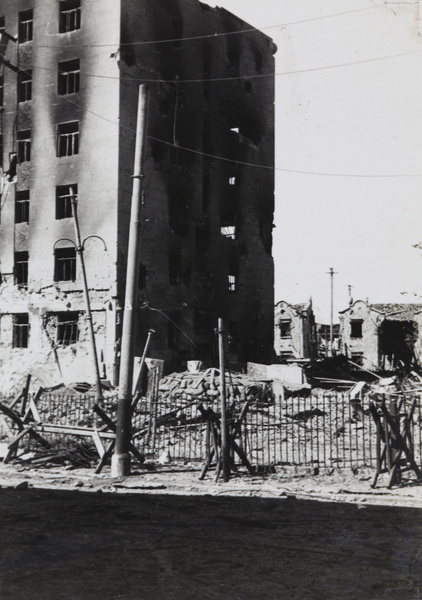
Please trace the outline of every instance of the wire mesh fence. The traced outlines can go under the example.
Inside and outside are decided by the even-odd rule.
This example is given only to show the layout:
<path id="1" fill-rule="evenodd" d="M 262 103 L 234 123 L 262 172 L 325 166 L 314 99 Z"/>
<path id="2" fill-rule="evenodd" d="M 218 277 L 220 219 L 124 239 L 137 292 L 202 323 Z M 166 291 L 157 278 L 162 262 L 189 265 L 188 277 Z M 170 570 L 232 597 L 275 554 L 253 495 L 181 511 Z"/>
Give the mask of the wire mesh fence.
<path id="1" fill-rule="evenodd" d="M 363 466 L 376 467 L 376 427 L 369 410 L 369 405 L 374 399 L 367 395 L 356 401 L 344 393 L 332 392 L 289 397 L 279 396 L 257 396 L 248 400 L 248 409 L 240 425 L 237 441 L 253 465 L 260 466 L 281 465 L 348 468 Z M 192 462 L 204 461 L 206 454 L 206 421 L 198 408 L 199 404 L 212 410 L 219 416 L 219 399 L 193 399 L 188 396 L 161 396 L 141 398 L 134 409 L 132 421 L 133 443 L 148 458 L 156 460 L 165 449 L 173 461 Z M 62 395 L 51 393 L 37 399 L 37 410 L 42 423 L 100 429 L 105 425 L 93 410 L 95 398 L 89 395 Z M 413 395 L 387 398 L 386 404 L 393 401 L 399 404 L 400 413 L 404 415 L 411 401 L 416 400 L 416 405 L 410 425 L 410 439 L 416 462 L 422 467 L 422 445 L 421 426 L 422 420 L 421 397 Z M 116 416 L 117 398 L 111 397 L 104 400 L 103 408 L 112 419 Z M 240 413 L 244 400 L 229 402 L 229 419 L 235 419 Z M 54 441 L 70 443 L 69 434 L 54 433 Z M 3 416 L 0 420 L 0 434 L 6 435 Z M 7 405 L 12 399 L 2 397 L 1 401 Z"/>

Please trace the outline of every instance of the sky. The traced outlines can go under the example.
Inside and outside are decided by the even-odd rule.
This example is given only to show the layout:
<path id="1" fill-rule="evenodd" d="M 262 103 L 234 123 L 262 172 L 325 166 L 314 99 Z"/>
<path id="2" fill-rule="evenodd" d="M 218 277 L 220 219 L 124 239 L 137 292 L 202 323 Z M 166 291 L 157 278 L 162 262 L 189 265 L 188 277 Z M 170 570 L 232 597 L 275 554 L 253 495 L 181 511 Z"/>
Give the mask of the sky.
<path id="1" fill-rule="evenodd" d="M 271 37 L 279 48 L 276 54 L 275 221 L 273 253 L 275 265 L 275 301 L 304 302 L 311 297 L 318 322 L 329 322 L 331 302 L 329 269 L 333 267 L 334 318 L 348 306 L 350 290 L 354 300 L 361 299 L 371 302 L 422 302 L 422 251 L 412 246 L 422 242 L 422 0 L 254 0 L 208 0 L 206 4 L 223 7 Z"/>

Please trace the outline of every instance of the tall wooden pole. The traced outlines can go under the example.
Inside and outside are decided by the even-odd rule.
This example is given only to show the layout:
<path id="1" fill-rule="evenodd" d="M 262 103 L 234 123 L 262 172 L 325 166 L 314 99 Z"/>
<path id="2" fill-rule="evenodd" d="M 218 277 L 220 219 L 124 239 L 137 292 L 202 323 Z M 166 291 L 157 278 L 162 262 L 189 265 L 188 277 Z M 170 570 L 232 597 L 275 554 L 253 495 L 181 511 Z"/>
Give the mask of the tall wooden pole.
<path id="1" fill-rule="evenodd" d="M 82 275 L 84 296 L 86 311 L 86 318 L 88 325 L 90 336 L 92 356 L 96 386 L 96 398 L 97 402 L 102 401 L 102 392 L 98 360 L 93 322 L 89 296 L 86 272 L 83 254 L 83 248 L 81 242 L 79 223 L 77 213 L 77 201 L 72 187 L 70 187 L 71 205 L 76 241 L 76 249 L 80 262 Z"/>
<path id="2" fill-rule="evenodd" d="M 121 357 L 119 383 L 119 394 L 117 412 L 116 437 L 115 453 L 112 458 L 112 476 L 116 477 L 129 475 L 131 466 L 130 461 L 129 447 L 131 435 L 131 408 L 133 373 L 135 319 L 137 310 L 140 242 L 142 205 L 142 167 L 146 133 L 146 118 L 147 90 L 144 84 L 139 88 L 133 184 L 128 249 L 125 300 L 123 319 Z"/>
<path id="3" fill-rule="evenodd" d="M 224 348 L 224 326 L 223 321 L 220 317 L 218 321 L 219 356 L 220 378 L 221 410 L 221 444 L 222 462 L 223 478 L 224 482 L 228 482 L 230 477 L 230 459 L 228 433 L 227 421 L 226 398 L 225 373 Z"/>
<path id="4" fill-rule="evenodd" d="M 331 267 L 328 273 L 330 276 L 331 299 L 330 318 L 330 343 L 329 356 L 333 356 L 333 315 L 334 297 L 334 293 L 333 280 L 335 272 L 334 271 Z"/>

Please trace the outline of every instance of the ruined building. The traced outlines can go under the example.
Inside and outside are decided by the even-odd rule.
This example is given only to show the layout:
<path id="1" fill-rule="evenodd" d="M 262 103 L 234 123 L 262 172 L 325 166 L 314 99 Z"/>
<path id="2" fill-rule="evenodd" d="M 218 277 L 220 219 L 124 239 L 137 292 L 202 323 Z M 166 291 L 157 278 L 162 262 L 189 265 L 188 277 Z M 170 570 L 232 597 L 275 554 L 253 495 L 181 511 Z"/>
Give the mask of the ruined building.
<path id="1" fill-rule="evenodd" d="M 422 351 L 422 304 L 370 304 L 360 300 L 355 302 L 347 309 L 340 312 L 340 334 L 342 346 L 342 352 L 355 363 L 367 369 L 391 371 L 400 368 L 411 368 L 420 362 Z"/>
<path id="2" fill-rule="evenodd" d="M 149 103 L 144 174 L 144 202 L 139 280 L 139 325 L 136 334 L 136 354 L 141 355 L 149 327 L 154 329 L 149 355 L 164 360 L 166 370 L 183 367 L 188 359 L 214 361 L 217 347 L 214 330 L 219 316 L 225 319 L 228 335 L 228 358 L 233 362 L 271 362 L 273 343 L 273 280 L 272 235 L 274 200 L 274 45 L 269 38 L 225 10 L 189 0 L 2 0 L 0 8 L 1 196 L 0 251 L 0 386 L 17 373 L 32 372 L 42 382 L 92 380 L 80 265 L 77 259 L 71 199 L 75 194 L 102 375 L 115 382 L 118 369 L 124 292 L 139 84 L 149 83 Z"/>
<path id="3" fill-rule="evenodd" d="M 278 362 L 290 361 L 296 359 L 310 359 L 315 357 L 316 345 L 316 336 L 315 319 L 312 307 L 311 299 L 309 302 L 300 304 L 290 304 L 285 301 L 278 302 L 275 307 L 274 344 L 275 355 Z"/>

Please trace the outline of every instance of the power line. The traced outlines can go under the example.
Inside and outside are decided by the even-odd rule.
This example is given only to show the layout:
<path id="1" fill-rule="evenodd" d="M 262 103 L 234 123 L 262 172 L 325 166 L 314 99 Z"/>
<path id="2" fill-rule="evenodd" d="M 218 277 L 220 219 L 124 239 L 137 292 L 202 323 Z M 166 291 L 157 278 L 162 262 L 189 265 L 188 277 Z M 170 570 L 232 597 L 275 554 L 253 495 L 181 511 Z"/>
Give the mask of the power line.
<path id="1" fill-rule="evenodd" d="M 313 171 L 297 170 L 246 162 L 228 158 L 203 152 L 175 144 L 152 136 L 147 136 L 149 139 L 186 151 L 199 155 L 228 162 L 251 167 L 263 168 L 269 170 L 299 174 L 333 177 L 364 178 L 393 178 L 416 177 L 422 177 L 422 174 L 389 174 L 385 175 L 377 174 L 364 174 L 330 173 Z"/>
<path id="2" fill-rule="evenodd" d="M 228 81 L 257 79 L 305 73 L 332 69 L 351 66 L 385 60 L 403 57 L 409 55 L 422 54 L 422 50 L 416 50 L 407 52 L 366 59 L 350 62 L 311 68 L 275 73 L 254 74 L 231 77 L 212 78 L 204 79 L 173 79 L 169 80 L 165 79 L 152 79 L 141 77 L 132 77 L 128 78 L 108 75 L 103 75 L 84 73 L 81 76 L 94 78 L 105 79 L 143 83 L 200 83 Z M 32 69 L 44 70 L 55 72 L 57 70 L 46 67 L 33 66 Z"/>
<path id="3" fill-rule="evenodd" d="M 241 30 L 208 34 L 197 36 L 191 36 L 175 38 L 171 38 L 160 40 L 148 40 L 136 42 L 124 42 L 119 44 L 119 47 L 160 44 L 199 40 L 204 39 L 214 39 L 225 36 L 238 35 L 248 33 L 259 33 L 266 30 L 286 27 L 303 24 L 330 18 L 335 18 L 346 15 L 370 10 L 379 7 L 375 6 L 368 6 L 368 7 L 346 11 L 329 15 L 322 15 L 322 16 L 274 25 L 261 27 L 253 27 Z M 67 45 L 66 48 L 73 47 L 114 47 L 118 44 L 89 44 Z M 48 44 L 41 45 L 37 44 L 33 47 L 43 48 L 64 47 L 61 45 Z"/>

